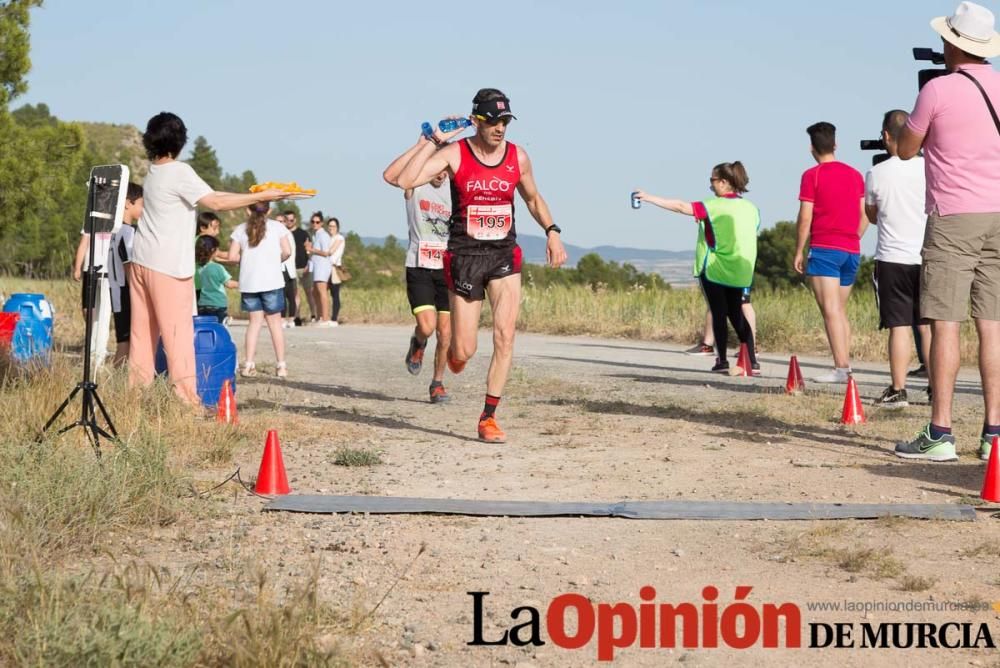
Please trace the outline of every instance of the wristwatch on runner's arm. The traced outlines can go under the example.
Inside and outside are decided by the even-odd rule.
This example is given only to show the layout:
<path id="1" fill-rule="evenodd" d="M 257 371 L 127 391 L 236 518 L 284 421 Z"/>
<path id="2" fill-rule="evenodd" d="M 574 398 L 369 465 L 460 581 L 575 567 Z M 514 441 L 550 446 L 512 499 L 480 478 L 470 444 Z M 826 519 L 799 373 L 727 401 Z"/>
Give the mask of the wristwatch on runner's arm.
<path id="1" fill-rule="evenodd" d="M 549 233 L 554 231 L 561 234 L 561 229 L 557 224 L 552 224 L 544 230 L 547 238 Z"/>

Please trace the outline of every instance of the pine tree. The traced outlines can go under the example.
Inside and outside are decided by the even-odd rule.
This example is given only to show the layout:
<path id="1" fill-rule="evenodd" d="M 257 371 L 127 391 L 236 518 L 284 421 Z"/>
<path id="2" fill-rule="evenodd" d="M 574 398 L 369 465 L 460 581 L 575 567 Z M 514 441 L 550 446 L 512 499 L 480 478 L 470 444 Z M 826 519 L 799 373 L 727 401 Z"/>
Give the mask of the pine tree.
<path id="1" fill-rule="evenodd" d="M 203 136 L 198 136 L 195 141 L 190 156 L 186 161 L 205 182 L 215 190 L 222 190 L 223 172 L 215 151 Z"/>

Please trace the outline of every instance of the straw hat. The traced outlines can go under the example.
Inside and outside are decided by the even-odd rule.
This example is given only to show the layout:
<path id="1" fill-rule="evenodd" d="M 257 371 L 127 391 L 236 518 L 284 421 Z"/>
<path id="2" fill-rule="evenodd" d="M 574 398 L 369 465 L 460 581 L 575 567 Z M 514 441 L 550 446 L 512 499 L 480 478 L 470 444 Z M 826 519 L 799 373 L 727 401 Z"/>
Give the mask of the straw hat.
<path id="1" fill-rule="evenodd" d="M 1000 34 L 996 33 L 994 14 L 988 9 L 975 3 L 964 1 L 957 8 L 953 16 L 947 17 L 939 17 L 932 20 L 930 25 L 943 39 L 967 53 L 984 58 L 990 58 L 1000 55 Z"/>

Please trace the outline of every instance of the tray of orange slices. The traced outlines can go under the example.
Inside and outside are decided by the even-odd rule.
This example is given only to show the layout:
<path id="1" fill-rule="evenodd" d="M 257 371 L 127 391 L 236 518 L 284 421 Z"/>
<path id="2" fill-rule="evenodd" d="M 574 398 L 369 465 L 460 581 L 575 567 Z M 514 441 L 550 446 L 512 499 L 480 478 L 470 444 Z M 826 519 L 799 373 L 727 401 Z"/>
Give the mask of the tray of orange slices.
<path id="1" fill-rule="evenodd" d="M 317 194 L 317 189 L 304 189 L 296 182 L 279 182 L 267 181 L 267 182 L 252 185 L 249 189 L 250 193 L 255 193 L 270 189 L 282 190 L 288 194 L 287 199 L 305 199 L 313 197 Z"/>

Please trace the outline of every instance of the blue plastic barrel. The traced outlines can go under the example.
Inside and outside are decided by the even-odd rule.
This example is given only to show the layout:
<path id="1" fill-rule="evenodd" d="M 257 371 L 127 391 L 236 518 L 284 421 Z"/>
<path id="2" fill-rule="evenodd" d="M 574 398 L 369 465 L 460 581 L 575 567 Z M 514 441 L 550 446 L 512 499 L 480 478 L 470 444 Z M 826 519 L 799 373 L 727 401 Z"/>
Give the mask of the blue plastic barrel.
<path id="1" fill-rule="evenodd" d="M 52 346 L 52 334 L 53 322 L 51 306 L 42 294 L 17 293 L 12 295 L 4 304 L 3 313 L 18 313 L 19 317 L 11 341 L 11 354 L 17 362 L 37 361 L 48 362 Z"/>
<path id="2" fill-rule="evenodd" d="M 216 406 L 225 380 L 229 380 L 235 394 L 236 388 L 237 349 L 227 329 L 213 316 L 194 316 L 194 327 L 195 358 L 197 373 L 197 391 L 204 406 Z M 167 372 L 167 362 L 161 341 L 158 346 L 155 362 L 156 372 L 162 374 Z"/>

